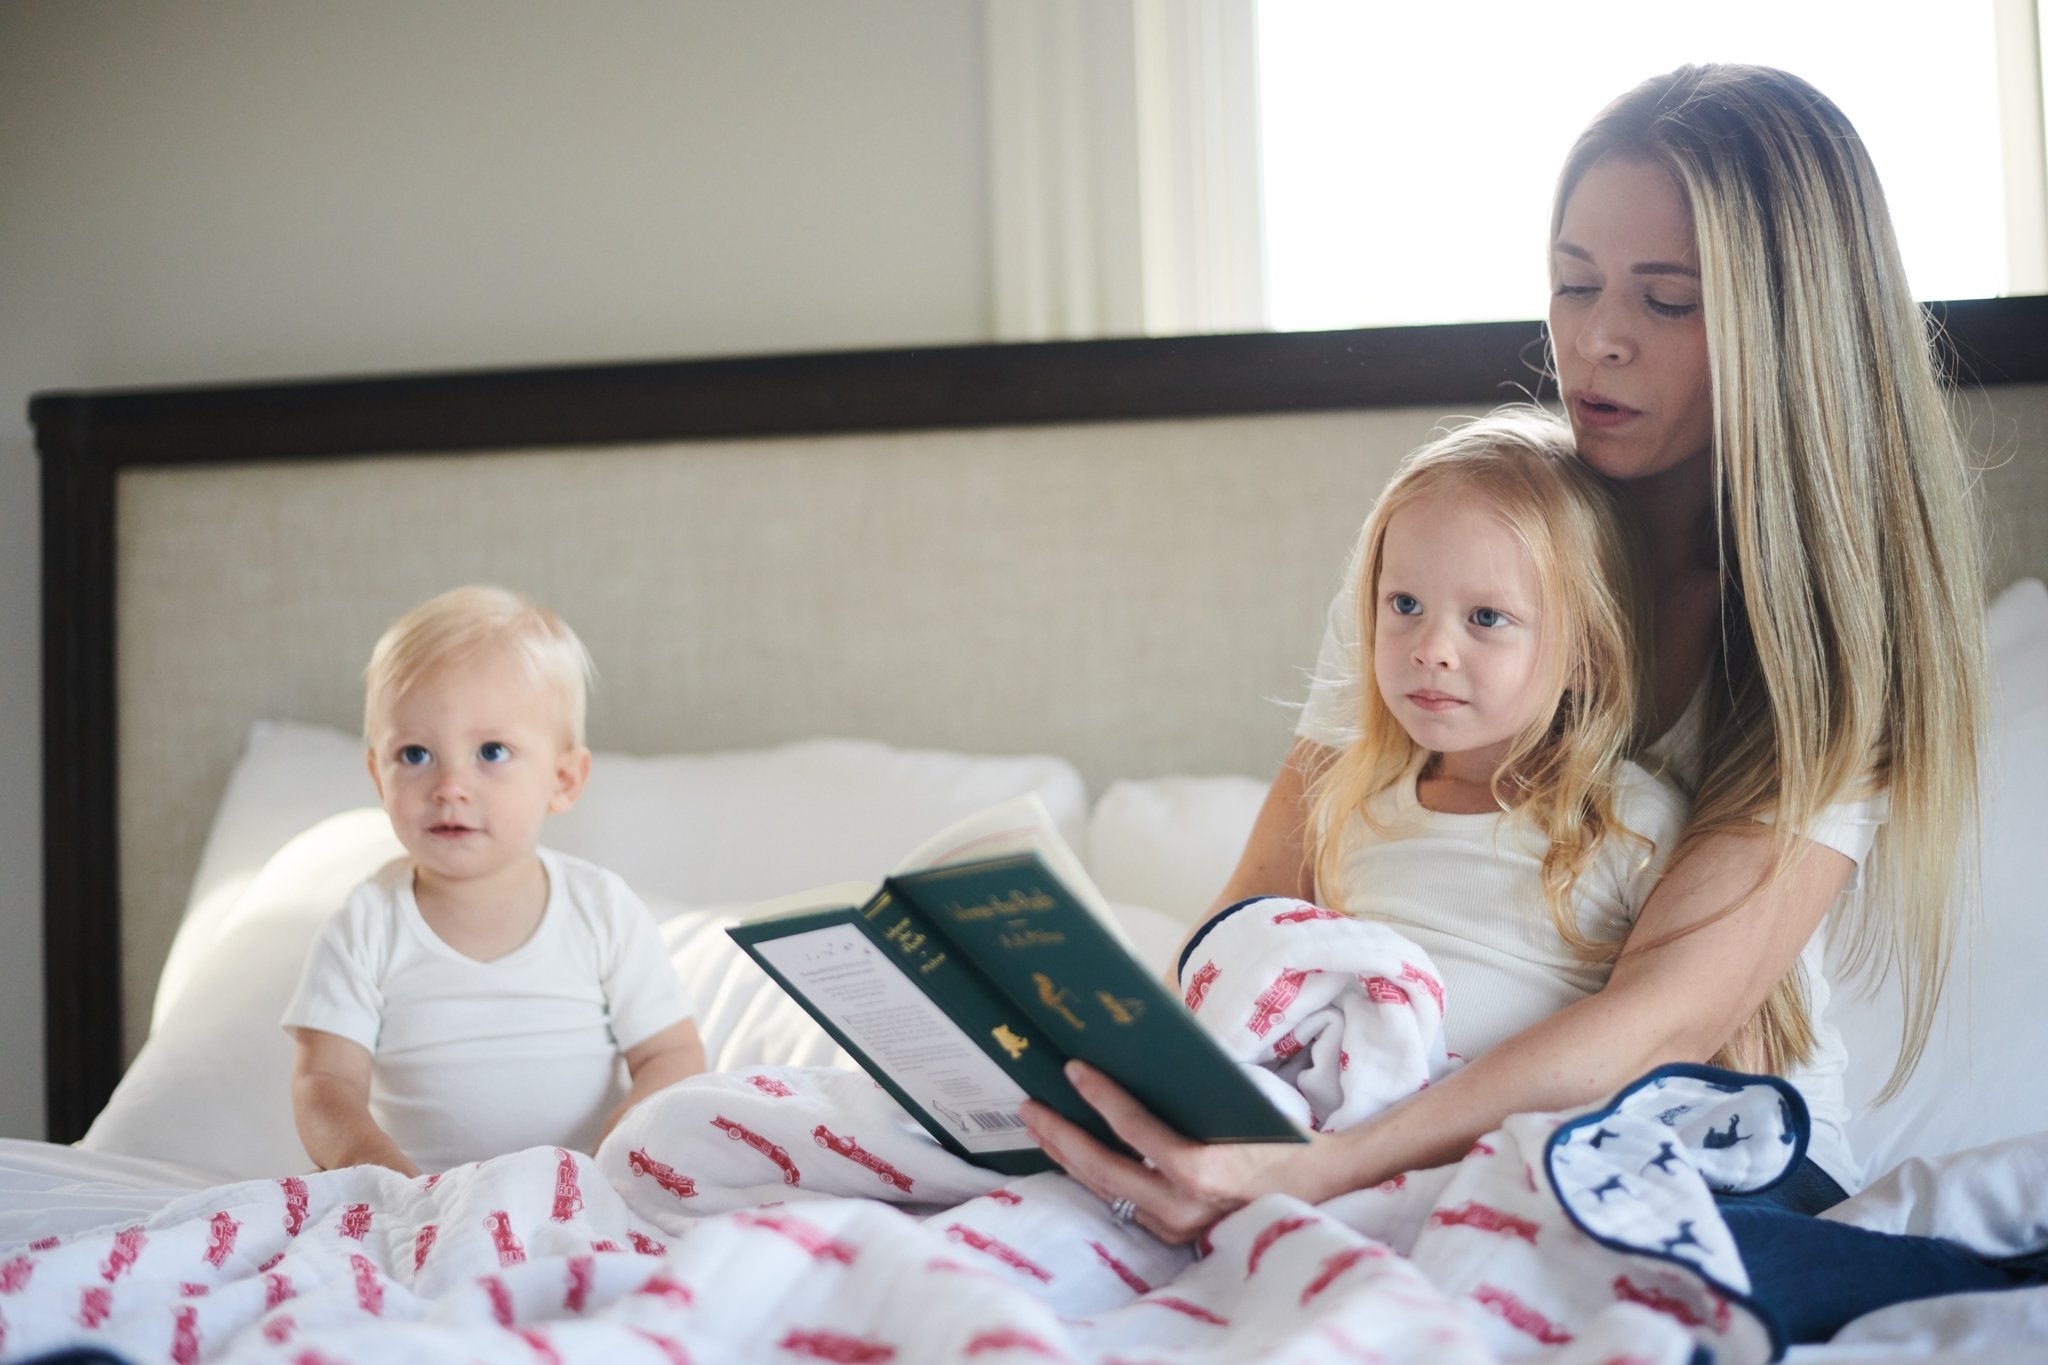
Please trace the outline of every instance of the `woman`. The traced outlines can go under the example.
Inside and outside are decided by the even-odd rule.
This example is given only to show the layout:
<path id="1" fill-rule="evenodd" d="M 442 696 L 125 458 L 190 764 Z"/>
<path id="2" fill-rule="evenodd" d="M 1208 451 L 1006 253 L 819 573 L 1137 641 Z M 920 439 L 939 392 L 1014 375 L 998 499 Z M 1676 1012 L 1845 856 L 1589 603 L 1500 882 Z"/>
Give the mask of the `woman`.
<path id="1" fill-rule="evenodd" d="M 1582 458 L 1624 485 L 1653 546 L 1652 733 L 1649 755 L 1696 798 L 1690 827 L 1600 991 L 1541 1020 L 1370 1123 L 1296 1147 L 1198 1147 L 1166 1129 L 1100 1075 L 1080 1076 L 1080 1089 L 1147 1163 L 1124 1160 L 1037 1105 L 1025 1117 L 1045 1147 L 1080 1180 L 1166 1240 L 1188 1240 L 1249 1199 L 1274 1191 L 1317 1201 L 1456 1158 L 1513 1112 L 1564 1110 L 1600 1099 L 1657 1064 L 1714 1059 L 1793 1075 L 1817 1112 L 1815 1156 L 1777 1201 L 1813 1213 L 1860 1179 L 1840 1132 L 1840 1044 L 1813 1022 L 1824 999 L 1815 930 L 1846 888 L 1862 888 L 1837 911 L 1857 962 L 1901 967 L 1909 1018 L 1894 1082 L 1908 1072 L 1924 1044 L 1949 945 L 1954 852 L 1974 823 L 1976 749 L 1984 711 L 1982 590 L 1963 466 L 1873 168 L 1852 127 L 1831 102 L 1796 77 L 1759 67 L 1686 67 L 1624 94 L 1587 128 L 1562 169 L 1553 217 L 1550 340 L 1560 389 Z M 1322 682 L 1219 906 L 1258 894 L 1314 895 L 1313 786 L 1356 702 Z M 1870 1305 L 1854 1296 L 1790 1327 L 1809 1336 Z M 1338 634 L 1319 674 L 1355 679 L 1357 649 Z M 1971 1261 L 1947 1288 L 1979 1287 Z M 1749 1256 L 1760 1288 L 1771 1271 Z M 1340 602 L 1333 625 L 1357 614 Z"/>

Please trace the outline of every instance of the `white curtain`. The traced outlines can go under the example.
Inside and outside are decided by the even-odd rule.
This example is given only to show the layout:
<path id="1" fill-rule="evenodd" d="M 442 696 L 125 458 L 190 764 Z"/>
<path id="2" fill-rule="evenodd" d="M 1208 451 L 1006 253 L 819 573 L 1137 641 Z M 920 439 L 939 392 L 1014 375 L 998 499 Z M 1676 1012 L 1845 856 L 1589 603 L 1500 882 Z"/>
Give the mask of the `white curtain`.
<path id="1" fill-rule="evenodd" d="M 1264 326 L 1258 158 L 1254 0 L 986 0 L 995 312 L 998 339 L 1027 340 L 1257 329 Z"/>

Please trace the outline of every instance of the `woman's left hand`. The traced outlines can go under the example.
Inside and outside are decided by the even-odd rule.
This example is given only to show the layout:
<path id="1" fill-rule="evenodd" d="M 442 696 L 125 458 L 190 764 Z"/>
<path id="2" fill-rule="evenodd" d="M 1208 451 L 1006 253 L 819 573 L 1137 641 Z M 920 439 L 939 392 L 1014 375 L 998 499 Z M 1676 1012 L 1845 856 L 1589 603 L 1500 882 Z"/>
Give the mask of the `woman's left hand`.
<path id="1" fill-rule="evenodd" d="M 1118 1198 L 1132 1201 L 1135 1221 L 1167 1243 L 1182 1244 L 1198 1238 L 1223 1217 L 1263 1194 L 1281 1192 L 1317 1202 L 1337 1191 L 1319 1192 L 1312 1183 L 1322 1138 L 1312 1137 L 1310 1144 L 1203 1144 L 1187 1138 L 1168 1127 L 1102 1073 L 1079 1063 L 1069 1063 L 1066 1074 L 1084 1100 L 1096 1109 L 1119 1137 L 1143 1158 L 1142 1162 L 1112 1150 L 1048 1107 L 1028 1100 L 1020 1112 L 1033 1138 L 1075 1179 L 1113 1207 Z"/>

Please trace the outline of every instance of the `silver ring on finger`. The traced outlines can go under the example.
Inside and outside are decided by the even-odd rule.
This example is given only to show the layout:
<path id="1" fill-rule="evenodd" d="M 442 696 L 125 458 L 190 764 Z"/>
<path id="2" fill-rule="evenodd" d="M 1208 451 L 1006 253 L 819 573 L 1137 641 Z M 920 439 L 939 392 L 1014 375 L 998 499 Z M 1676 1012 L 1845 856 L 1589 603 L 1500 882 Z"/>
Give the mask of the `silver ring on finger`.
<path id="1" fill-rule="evenodd" d="M 1112 1221 L 1119 1226 L 1129 1225 L 1136 1215 L 1136 1202 L 1128 1197 L 1121 1196 L 1110 1202 L 1109 1210 Z"/>

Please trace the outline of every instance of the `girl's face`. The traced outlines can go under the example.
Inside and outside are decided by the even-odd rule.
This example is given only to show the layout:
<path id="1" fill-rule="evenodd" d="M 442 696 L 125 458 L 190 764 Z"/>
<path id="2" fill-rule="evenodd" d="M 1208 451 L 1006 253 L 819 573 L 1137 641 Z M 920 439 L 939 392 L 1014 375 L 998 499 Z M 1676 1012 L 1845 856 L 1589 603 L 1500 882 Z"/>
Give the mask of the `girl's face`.
<path id="1" fill-rule="evenodd" d="M 1582 459 L 1609 477 L 1630 481 L 1660 475 L 1696 461 L 1705 469 L 1712 440 L 1712 399 L 1696 241 L 1689 210 L 1669 173 L 1653 163 L 1608 157 L 1589 168 L 1566 201 L 1552 255 L 1553 292 L 1549 325 L 1562 394 Z"/>
<path id="2" fill-rule="evenodd" d="M 1398 508 L 1385 530 L 1376 592 L 1373 660 L 1376 683 L 1389 710 L 1416 744 L 1443 755 L 1439 774 L 1488 784 L 1515 737 L 1557 705 L 1543 643 L 1541 587 L 1534 562 L 1519 537 L 1482 502 L 1442 492 L 1426 494 Z"/>

